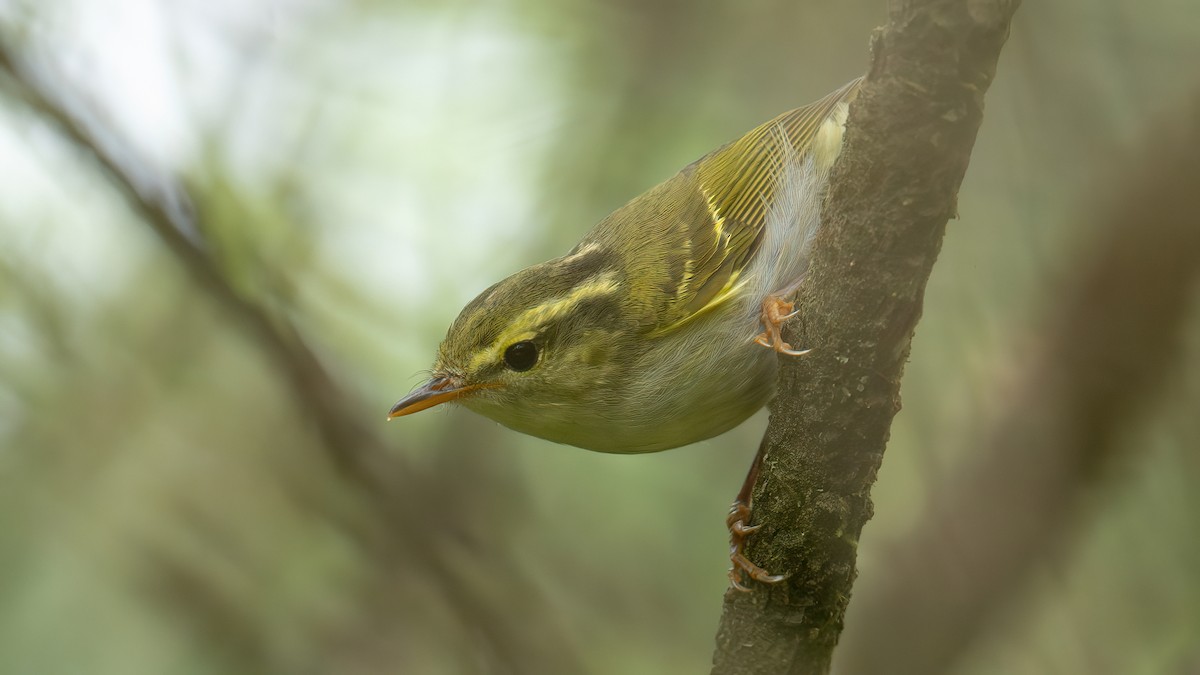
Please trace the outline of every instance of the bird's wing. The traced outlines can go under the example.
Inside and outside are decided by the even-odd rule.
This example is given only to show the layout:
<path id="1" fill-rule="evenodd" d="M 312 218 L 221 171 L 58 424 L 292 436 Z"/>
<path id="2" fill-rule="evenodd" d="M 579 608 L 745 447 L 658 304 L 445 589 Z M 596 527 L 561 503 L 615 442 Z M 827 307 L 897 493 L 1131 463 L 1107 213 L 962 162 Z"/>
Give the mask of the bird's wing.
<path id="1" fill-rule="evenodd" d="M 772 201 L 785 156 L 808 153 L 817 132 L 839 103 L 850 100 L 857 93 L 861 78 L 816 102 L 783 114 L 699 160 L 684 170 L 678 178 L 689 177 L 693 187 L 686 196 L 678 226 L 685 230 L 686 249 L 680 251 L 686 261 L 672 273 L 677 290 L 653 332 L 657 334 L 667 333 L 720 305 L 736 293 L 740 276 L 757 252 L 763 238 L 769 205 Z M 782 147 L 785 140 L 792 148 Z"/>

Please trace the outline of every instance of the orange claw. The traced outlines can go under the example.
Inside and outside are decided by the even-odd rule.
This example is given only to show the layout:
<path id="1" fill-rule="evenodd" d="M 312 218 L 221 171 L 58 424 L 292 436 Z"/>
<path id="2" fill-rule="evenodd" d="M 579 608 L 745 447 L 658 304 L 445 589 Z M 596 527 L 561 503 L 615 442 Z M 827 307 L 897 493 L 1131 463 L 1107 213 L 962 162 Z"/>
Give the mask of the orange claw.
<path id="1" fill-rule="evenodd" d="M 747 577 L 761 583 L 774 584 L 784 580 L 787 575 L 773 575 L 748 559 L 744 552 L 746 538 L 762 526 L 747 524 L 751 514 L 751 507 L 739 498 L 731 507 L 726 523 L 730 533 L 730 559 L 732 565 L 728 573 L 731 586 L 741 592 L 747 592 L 751 589 L 744 583 Z"/>
<path id="2" fill-rule="evenodd" d="M 794 310 L 794 304 L 774 295 L 769 295 L 762 302 L 761 322 L 764 327 L 764 331 L 755 337 L 755 342 L 763 346 L 773 349 L 779 353 L 796 356 L 805 354 L 812 350 L 794 350 L 782 337 L 781 330 L 783 322 L 797 314 Z"/>

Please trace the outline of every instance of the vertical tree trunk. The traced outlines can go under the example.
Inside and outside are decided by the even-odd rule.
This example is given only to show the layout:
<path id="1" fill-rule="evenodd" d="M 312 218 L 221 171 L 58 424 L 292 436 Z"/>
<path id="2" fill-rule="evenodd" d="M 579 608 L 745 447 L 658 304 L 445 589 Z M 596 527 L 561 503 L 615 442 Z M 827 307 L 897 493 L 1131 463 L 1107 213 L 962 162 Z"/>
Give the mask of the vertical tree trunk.
<path id="1" fill-rule="evenodd" d="M 749 539 L 749 558 L 772 572 L 790 575 L 777 586 L 756 585 L 750 593 L 727 591 L 714 656 L 714 675 L 828 672 L 853 582 L 859 533 L 873 512 L 869 492 L 881 462 L 893 417 L 899 408 L 899 385 L 925 289 L 948 219 L 956 215 L 956 198 L 982 118 L 984 93 L 988 89 L 1018 1 L 913 0 L 892 2 L 888 24 L 873 37 L 871 65 L 861 95 L 851 107 L 845 148 L 833 175 L 809 275 L 798 300 L 801 319 L 790 343 L 814 350 L 808 356 L 785 360 L 766 438 L 768 454 L 754 491 L 754 523 L 763 527 Z"/>

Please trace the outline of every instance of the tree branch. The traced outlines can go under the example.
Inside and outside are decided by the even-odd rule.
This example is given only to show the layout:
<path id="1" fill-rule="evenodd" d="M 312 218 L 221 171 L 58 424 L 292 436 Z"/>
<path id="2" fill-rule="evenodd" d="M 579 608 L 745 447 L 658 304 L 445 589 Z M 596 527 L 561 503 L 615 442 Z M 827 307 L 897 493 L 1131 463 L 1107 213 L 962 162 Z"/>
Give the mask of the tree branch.
<path id="1" fill-rule="evenodd" d="M 727 591 L 714 656 L 714 674 L 777 673 L 827 673 L 854 579 L 858 536 L 873 512 L 869 492 L 881 462 L 892 419 L 899 408 L 899 383 L 922 305 L 925 286 L 940 246 L 947 220 L 956 214 L 956 198 L 982 118 L 983 96 L 991 82 L 1018 0 L 986 3 L 956 0 L 893 1 L 888 24 L 873 39 L 871 67 L 861 93 L 851 108 L 843 154 L 833 174 L 809 274 L 798 299 L 803 331 L 788 341 L 815 349 L 809 356 L 784 361 L 767 435 L 767 456 L 754 492 L 754 520 L 762 529 L 750 538 L 749 557 L 773 572 L 791 575 L 778 586 L 757 585 L 750 593 Z"/>
<path id="2" fill-rule="evenodd" d="M 840 668 L 849 673 L 929 674 L 948 671 L 996 609 L 1005 605 L 1032 566 L 1061 549 L 1081 494 L 1102 474 L 1096 468 L 1119 449 L 1135 449 L 1115 442 L 1123 429 L 1137 422 L 1142 408 L 1169 373 L 1179 353 L 1179 338 L 1200 273 L 1200 233 L 1196 187 L 1200 185 L 1200 101 L 1199 97 L 1179 116 L 1183 124 L 1155 124 L 1157 136 L 1140 156 L 1116 163 L 1122 174 L 1112 177 L 1107 207 L 1085 215 L 1091 241 L 1079 246 L 1079 273 L 1049 308 L 1046 325 L 1008 399 L 1010 403 L 969 447 L 980 448 L 974 459 L 935 494 L 916 532 L 890 551 L 887 577 L 879 590 L 855 605 Z"/>

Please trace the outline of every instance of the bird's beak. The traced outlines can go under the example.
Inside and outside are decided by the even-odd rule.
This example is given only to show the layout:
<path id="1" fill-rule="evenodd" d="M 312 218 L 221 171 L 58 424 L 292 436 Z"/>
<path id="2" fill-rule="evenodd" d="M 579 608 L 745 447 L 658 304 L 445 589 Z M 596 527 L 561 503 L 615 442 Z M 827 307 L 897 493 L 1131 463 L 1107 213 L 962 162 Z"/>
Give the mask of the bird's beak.
<path id="1" fill-rule="evenodd" d="M 488 385 L 464 385 L 457 378 L 442 376 L 435 376 L 400 400 L 389 410 L 388 420 L 420 411 L 434 406 L 460 398 L 471 392 L 487 386 Z"/>

